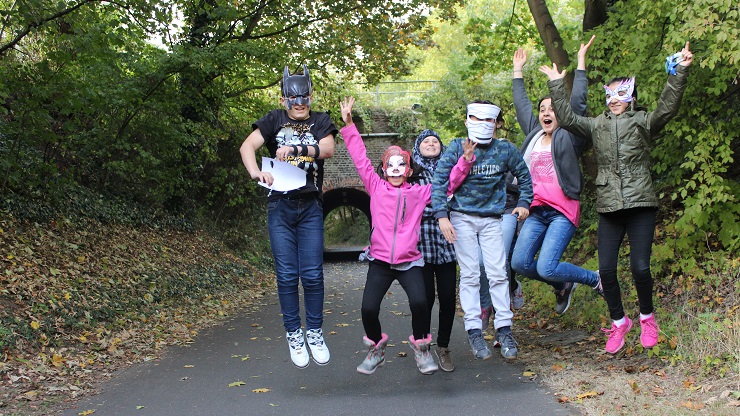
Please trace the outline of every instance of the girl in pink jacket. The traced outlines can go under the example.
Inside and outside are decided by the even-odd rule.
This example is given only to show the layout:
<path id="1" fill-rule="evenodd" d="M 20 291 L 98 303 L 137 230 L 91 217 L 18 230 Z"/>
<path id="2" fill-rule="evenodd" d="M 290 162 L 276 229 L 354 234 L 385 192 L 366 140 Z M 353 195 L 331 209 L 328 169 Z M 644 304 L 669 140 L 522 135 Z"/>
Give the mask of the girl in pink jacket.
<path id="1" fill-rule="evenodd" d="M 390 146 L 382 155 L 383 178 L 378 174 L 367 156 L 365 146 L 351 116 L 354 98 L 348 97 L 340 105 L 343 120 L 346 126 L 339 131 L 361 179 L 370 197 L 370 210 L 372 219 L 369 252 L 366 257 L 370 262 L 363 297 L 361 312 L 365 334 L 363 341 L 368 350 L 367 357 L 357 368 L 359 373 L 372 374 L 384 361 L 384 354 L 388 339 L 387 334 L 382 333 L 379 316 L 381 302 L 394 280 L 397 280 L 407 294 L 412 315 L 412 334 L 409 339 L 419 371 L 424 374 L 431 374 L 439 368 L 430 354 L 431 335 L 422 270 L 424 263 L 421 253 L 417 250 L 421 218 L 425 206 L 431 202 L 431 185 L 412 185 L 406 182 L 412 171 L 409 153 L 397 146 Z M 453 192 L 464 179 L 474 160 L 471 145 L 470 151 L 461 157 L 450 176 L 449 190 Z"/>

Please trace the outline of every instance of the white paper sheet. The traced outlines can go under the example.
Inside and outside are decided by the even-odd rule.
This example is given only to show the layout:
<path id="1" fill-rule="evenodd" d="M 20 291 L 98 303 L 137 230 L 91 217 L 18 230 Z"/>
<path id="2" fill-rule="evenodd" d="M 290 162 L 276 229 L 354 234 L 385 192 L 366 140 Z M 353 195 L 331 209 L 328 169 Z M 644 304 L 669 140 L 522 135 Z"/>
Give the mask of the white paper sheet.
<path id="1" fill-rule="evenodd" d="M 258 181 L 259 185 L 272 190 L 280 192 L 285 192 L 300 188 L 306 185 L 306 172 L 303 170 L 289 163 L 280 161 L 272 158 L 262 157 L 262 167 L 261 171 L 271 173 L 273 177 L 273 182 L 272 186 Z"/>

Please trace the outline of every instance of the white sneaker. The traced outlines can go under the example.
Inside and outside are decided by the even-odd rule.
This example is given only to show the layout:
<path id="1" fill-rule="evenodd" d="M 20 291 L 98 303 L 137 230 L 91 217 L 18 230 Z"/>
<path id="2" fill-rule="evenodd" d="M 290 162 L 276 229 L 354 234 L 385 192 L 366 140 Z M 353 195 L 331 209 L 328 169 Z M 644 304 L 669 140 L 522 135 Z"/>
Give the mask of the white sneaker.
<path id="1" fill-rule="evenodd" d="M 291 359 L 294 365 L 299 368 L 306 368 L 309 364 L 309 356 L 308 351 L 306 348 L 303 332 L 301 328 L 300 328 L 295 331 L 286 333 L 286 339 L 288 340 Z"/>
<path id="2" fill-rule="evenodd" d="M 322 329 L 310 329 L 306 331 L 306 337 L 308 345 L 310 349 L 313 360 L 319 365 L 327 365 L 330 359 L 330 353 L 324 341 Z"/>

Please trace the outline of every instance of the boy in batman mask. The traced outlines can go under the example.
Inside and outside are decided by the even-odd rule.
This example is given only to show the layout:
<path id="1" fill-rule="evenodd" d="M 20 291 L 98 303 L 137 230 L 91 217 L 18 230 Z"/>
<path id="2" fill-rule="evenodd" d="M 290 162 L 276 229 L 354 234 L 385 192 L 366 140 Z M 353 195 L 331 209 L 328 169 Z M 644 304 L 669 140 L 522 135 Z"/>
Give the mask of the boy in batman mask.
<path id="1" fill-rule="evenodd" d="M 506 175 L 509 171 L 517 178 L 520 193 L 517 206 L 513 211 L 522 222 L 528 215 L 528 209 L 533 197 L 532 181 L 529 170 L 517 148 L 510 142 L 496 139 L 497 120 L 502 110 L 486 100 L 469 104 L 465 123 L 469 139 L 477 143 L 474 153 L 474 161 L 468 175 L 449 201 L 446 194 L 451 170 L 463 152 L 462 139 L 453 139 L 438 162 L 432 183 L 432 207 L 444 237 L 454 245 L 460 271 L 459 296 L 464 315 L 464 324 L 474 356 L 479 359 L 487 359 L 492 355 L 482 334 L 481 310 L 479 293 L 480 276 L 479 256 L 482 252 L 484 266 L 495 315 L 496 343 L 501 345 L 501 355 L 508 359 L 517 358 L 517 347 L 511 332 L 513 314 L 510 309 L 510 296 L 501 224 L 506 202 Z"/>
<path id="2" fill-rule="evenodd" d="M 309 353 L 306 344 L 314 361 L 320 365 L 326 365 L 331 357 L 322 334 L 324 291 L 323 264 L 324 230 L 323 225 L 323 208 L 321 196 L 323 173 L 323 160 L 332 157 L 334 152 L 334 136 L 339 132 L 327 113 L 311 111 L 312 97 L 312 85 L 308 69 L 304 64 L 302 74 L 290 74 L 287 65 L 283 74 L 280 103 L 284 108 L 273 110 L 252 125 L 253 131 L 246 139 L 240 149 L 242 160 L 252 179 L 271 185 L 274 179 L 270 173 L 260 171 L 255 154 L 261 146 L 266 145 L 271 157 L 293 164 L 306 172 L 306 182 L 304 186 L 284 193 L 271 191 L 267 194 L 268 227 L 275 267 L 279 299 L 292 362 L 301 369 L 309 365 Z M 299 280 L 303 287 L 305 305 L 306 329 L 304 338 L 299 310 Z"/>

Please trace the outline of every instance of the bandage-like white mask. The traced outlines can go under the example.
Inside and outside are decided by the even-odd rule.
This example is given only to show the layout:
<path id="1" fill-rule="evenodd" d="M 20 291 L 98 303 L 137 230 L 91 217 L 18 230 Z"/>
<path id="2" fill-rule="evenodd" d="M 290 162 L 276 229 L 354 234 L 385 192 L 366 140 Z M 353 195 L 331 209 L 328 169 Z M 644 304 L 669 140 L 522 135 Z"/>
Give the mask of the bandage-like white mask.
<path id="1" fill-rule="evenodd" d="M 635 77 L 633 77 L 628 80 L 620 82 L 615 88 L 616 89 L 612 90 L 606 84 L 604 87 L 606 94 L 606 105 L 608 106 L 612 101 L 616 100 L 621 101 L 627 103 L 632 102 L 635 83 Z"/>
<path id="2" fill-rule="evenodd" d="M 386 175 L 389 177 L 395 177 L 404 176 L 406 173 L 407 165 L 402 156 L 398 155 L 394 155 L 389 158 L 386 169 Z"/>
<path id="3" fill-rule="evenodd" d="M 481 144 L 488 144 L 492 142 L 496 127 L 495 122 L 501 110 L 500 108 L 492 104 L 472 103 L 467 106 L 467 124 L 468 136 L 471 141 Z M 474 116 L 480 120 L 471 120 L 471 116 Z M 484 121 L 487 119 L 495 120 L 493 121 Z"/>

